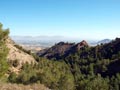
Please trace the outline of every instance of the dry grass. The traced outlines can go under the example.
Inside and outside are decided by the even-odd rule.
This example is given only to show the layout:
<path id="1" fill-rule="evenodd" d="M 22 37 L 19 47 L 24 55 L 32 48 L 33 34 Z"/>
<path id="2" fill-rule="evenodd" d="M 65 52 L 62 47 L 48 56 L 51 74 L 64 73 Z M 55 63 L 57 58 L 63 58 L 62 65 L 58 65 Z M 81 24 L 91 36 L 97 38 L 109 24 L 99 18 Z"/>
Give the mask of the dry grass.
<path id="1" fill-rule="evenodd" d="M 43 85 L 39 84 L 28 85 L 16 84 L 9 84 L 11 83 L 6 84 L 0 83 L 0 90 L 51 90 L 47 88 Z"/>

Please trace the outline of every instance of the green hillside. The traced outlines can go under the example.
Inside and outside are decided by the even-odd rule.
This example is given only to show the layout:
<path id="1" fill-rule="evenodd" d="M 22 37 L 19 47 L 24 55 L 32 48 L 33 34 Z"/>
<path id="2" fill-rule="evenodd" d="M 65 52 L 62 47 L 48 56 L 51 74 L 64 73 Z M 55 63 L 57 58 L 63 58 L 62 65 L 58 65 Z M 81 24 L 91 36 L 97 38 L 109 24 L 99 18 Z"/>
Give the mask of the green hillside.
<path id="1" fill-rule="evenodd" d="M 45 50 L 44 53 L 41 58 L 35 54 L 30 53 L 32 52 L 27 53 L 35 58 L 36 62 L 37 63 L 28 64 L 30 63 L 23 64 L 23 65 L 20 69 L 19 73 L 14 73 L 16 72 L 9 71 L 10 63 L 8 64 L 7 60 L 7 56 L 9 51 L 7 47 L 6 46 L 6 39 L 8 38 L 9 30 L 6 30 L 2 29 L 2 24 L 0 24 L 0 79 L 2 82 L 2 78 L 5 77 L 7 78 L 6 83 L 10 83 L 27 85 L 36 84 L 43 84 L 51 89 L 56 90 L 120 90 L 120 38 L 117 38 L 111 42 L 107 44 L 104 44 L 98 45 L 94 47 L 90 47 L 87 43 L 88 42 L 83 41 L 80 43 L 76 44 L 72 43 L 72 44 L 61 42 L 63 43 L 59 43 L 52 47 L 48 49 L 47 48 L 47 53 Z M 55 55 L 47 58 L 45 58 L 44 55 L 45 55 L 50 55 L 54 54 Z M 15 61 L 12 67 L 16 67 L 17 63 L 18 65 L 19 63 Z M 18 49 L 22 49 L 22 51 L 24 51 L 22 47 Z M 59 56 L 59 58 L 56 57 Z"/>

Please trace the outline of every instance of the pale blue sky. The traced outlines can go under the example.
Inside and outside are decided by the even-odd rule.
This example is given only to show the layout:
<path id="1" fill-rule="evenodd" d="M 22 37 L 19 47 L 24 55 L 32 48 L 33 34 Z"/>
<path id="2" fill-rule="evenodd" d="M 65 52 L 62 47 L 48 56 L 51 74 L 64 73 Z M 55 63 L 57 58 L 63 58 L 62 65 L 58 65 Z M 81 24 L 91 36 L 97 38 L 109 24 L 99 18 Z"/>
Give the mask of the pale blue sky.
<path id="1" fill-rule="evenodd" d="M 10 28 L 11 34 L 9 35 L 29 36 L 62 36 L 78 38 L 83 39 L 97 39 L 112 38 L 119 37 L 120 35 L 120 0 L 0 0 L 0 22 L 4 24 L 4 28 Z"/>

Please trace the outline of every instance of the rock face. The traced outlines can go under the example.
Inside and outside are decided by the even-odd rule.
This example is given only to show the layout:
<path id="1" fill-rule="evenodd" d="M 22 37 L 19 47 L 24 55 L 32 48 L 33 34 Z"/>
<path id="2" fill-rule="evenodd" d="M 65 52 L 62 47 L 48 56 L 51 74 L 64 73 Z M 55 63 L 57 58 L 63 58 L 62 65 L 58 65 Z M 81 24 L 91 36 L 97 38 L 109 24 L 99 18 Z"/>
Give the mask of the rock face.
<path id="1" fill-rule="evenodd" d="M 77 49 L 77 51 L 81 49 L 83 47 L 88 47 L 89 46 L 85 40 L 84 40 L 81 42 L 76 44 L 74 43 L 69 43 L 59 42 L 59 43 L 54 45 L 53 47 L 43 50 L 40 51 L 36 54 L 41 57 L 45 57 L 49 59 L 53 58 L 60 59 L 62 58 L 60 57 L 64 57 L 69 54 L 76 51 Z"/>
<path id="2" fill-rule="evenodd" d="M 20 65 L 16 68 L 20 68 L 22 65 L 22 64 L 27 62 L 30 63 L 34 63 L 35 61 L 35 59 L 30 55 L 21 50 L 16 47 L 15 46 L 14 40 L 13 42 L 9 37 L 6 41 L 6 46 L 8 47 L 9 51 L 8 58 L 7 56 L 8 60 L 8 61 L 12 61 L 17 60 L 19 64 Z"/>
<path id="3" fill-rule="evenodd" d="M 84 40 L 83 41 L 77 44 L 76 45 L 76 46 L 79 51 L 82 47 L 86 46 L 87 48 L 89 46 L 87 42 Z"/>

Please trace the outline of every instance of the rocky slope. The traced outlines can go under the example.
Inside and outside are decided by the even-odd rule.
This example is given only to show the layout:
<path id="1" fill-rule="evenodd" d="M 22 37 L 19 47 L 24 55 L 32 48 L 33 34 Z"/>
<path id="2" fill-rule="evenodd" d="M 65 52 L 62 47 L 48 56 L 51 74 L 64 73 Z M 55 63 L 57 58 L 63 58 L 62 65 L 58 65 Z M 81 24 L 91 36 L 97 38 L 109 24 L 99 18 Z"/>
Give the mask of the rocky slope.
<path id="1" fill-rule="evenodd" d="M 9 50 L 9 53 L 7 59 L 8 57 L 8 62 L 11 62 L 17 60 L 19 64 L 18 65 L 17 67 L 11 67 L 12 70 L 16 72 L 17 71 L 21 68 L 22 64 L 27 62 L 28 63 L 35 63 L 35 58 L 34 60 L 33 56 L 30 55 L 23 51 L 19 49 L 14 45 L 17 45 L 13 42 L 15 41 L 13 41 L 9 38 L 6 39 L 6 44 Z"/>

